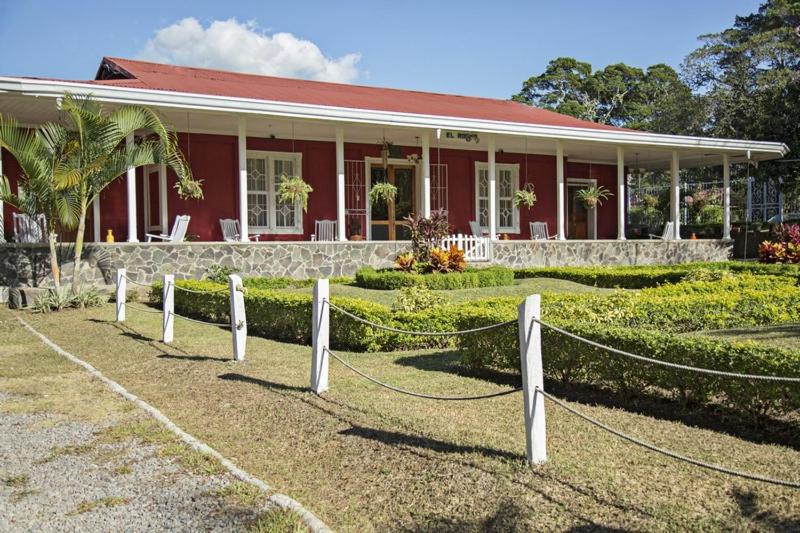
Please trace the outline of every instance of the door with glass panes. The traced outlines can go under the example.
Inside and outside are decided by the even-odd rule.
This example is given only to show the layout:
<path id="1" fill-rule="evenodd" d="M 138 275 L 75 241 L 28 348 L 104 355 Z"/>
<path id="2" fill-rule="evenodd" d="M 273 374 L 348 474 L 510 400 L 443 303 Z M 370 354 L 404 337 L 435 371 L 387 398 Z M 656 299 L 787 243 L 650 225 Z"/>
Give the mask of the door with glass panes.
<path id="1" fill-rule="evenodd" d="M 415 176 L 414 167 L 409 165 L 389 165 L 385 168 L 379 164 L 371 165 L 370 173 L 371 185 L 386 182 L 393 184 L 397 189 L 397 195 L 393 201 L 385 202 L 377 202 L 370 206 L 371 224 L 371 240 L 406 240 L 410 238 L 408 227 L 404 219 L 416 212 L 415 189 Z"/>

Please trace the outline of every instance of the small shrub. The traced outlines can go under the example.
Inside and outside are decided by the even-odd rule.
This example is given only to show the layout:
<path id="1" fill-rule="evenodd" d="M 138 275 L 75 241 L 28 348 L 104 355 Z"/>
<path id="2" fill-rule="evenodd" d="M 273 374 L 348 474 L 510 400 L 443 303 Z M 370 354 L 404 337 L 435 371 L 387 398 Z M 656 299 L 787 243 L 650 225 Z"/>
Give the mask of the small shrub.
<path id="1" fill-rule="evenodd" d="M 514 272 L 510 269 L 500 266 L 493 266 L 484 268 L 468 268 L 462 272 L 440 273 L 436 272 L 428 274 L 408 273 L 392 269 L 382 270 L 377 271 L 370 267 L 361 268 L 356 274 L 355 284 L 360 287 L 378 290 L 393 290 L 411 286 L 423 286 L 433 290 L 449 290 L 496 286 L 512 285 L 514 281 Z"/>
<path id="2" fill-rule="evenodd" d="M 444 297 L 436 293 L 425 287 L 413 286 L 409 287 L 404 287 L 400 289 L 392 308 L 393 311 L 409 312 L 411 313 L 420 311 L 439 306 L 444 305 Z"/>
<path id="3" fill-rule="evenodd" d="M 101 290 L 94 286 L 84 287 L 78 294 L 73 296 L 72 305 L 76 307 L 83 308 L 100 307 L 109 301 L 109 294 Z"/>
<path id="4" fill-rule="evenodd" d="M 406 252 L 408 253 L 399 254 L 395 260 L 395 267 L 401 271 L 410 273 L 415 271 L 416 260 L 414 254 L 411 252 Z"/>
<path id="5" fill-rule="evenodd" d="M 207 270 L 205 278 L 212 282 L 227 285 L 229 281 L 228 277 L 229 275 L 238 273 L 240 270 L 235 267 L 231 266 L 219 265 L 215 264 L 210 266 Z"/>
<path id="6" fill-rule="evenodd" d="M 50 289 L 45 293 L 36 298 L 32 307 L 32 311 L 36 313 L 48 313 L 54 311 L 59 311 L 73 306 L 75 299 L 69 288 L 63 287 L 60 289 Z"/>

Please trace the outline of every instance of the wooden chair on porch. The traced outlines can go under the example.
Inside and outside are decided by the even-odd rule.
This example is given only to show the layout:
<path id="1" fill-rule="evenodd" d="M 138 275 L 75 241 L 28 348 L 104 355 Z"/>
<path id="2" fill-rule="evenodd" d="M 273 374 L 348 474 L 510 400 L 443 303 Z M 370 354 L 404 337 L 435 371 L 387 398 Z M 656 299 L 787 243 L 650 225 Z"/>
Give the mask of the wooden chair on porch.
<path id="1" fill-rule="evenodd" d="M 474 220 L 469 222 L 469 226 L 473 236 L 478 237 L 484 237 L 485 235 L 484 231 L 478 222 Z"/>
<path id="2" fill-rule="evenodd" d="M 664 229 L 662 235 L 649 234 L 649 239 L 672 240 L 674 237 L 674 224 L 671 220 L 665 224 Z"/>
<path id="3" fill-rule="evenodd" d="M 146 234 L 147 242 L 152 242 L 152 239 L 158 239 L 166 242 L 175 243 L 182 242 L 185 238 L 187 231 L 189 222 L 191 217 L 188 215 L 180 215 L 176 217 L 170 235 L 160 234 Z"/>
<path id="4" fill-rule="evenodd" d="M 224 241 L 227 242 L 239 242 L 241 239 L 241 233 L 239 221 L 235 219 L 219 219 Z"/>
<path id="5" fill-rule="evenodd" d="M 529 223 L 530 232 L 532 240 L 545 240 L 554 239 L 556 235 L 550 236 L 548 226 L 546 222 L 534 221 Z"/>
<path id="6" fill-rule="evenodd" d="M 18 243 L 39 243 L 47 241 L 46 218 L 44 214 L 39 214 L 34 217 L 25 214 L 13 213 L 13 219 L 14 240 Z"/>
<path id="7" fill-rule="evenodd" d="M 334 220 L 317 220 L 315 223 L 315 233 L 311 235 L 311 240 L 324 242 L 335 241 L 337 236 L 337 222 Z"/>

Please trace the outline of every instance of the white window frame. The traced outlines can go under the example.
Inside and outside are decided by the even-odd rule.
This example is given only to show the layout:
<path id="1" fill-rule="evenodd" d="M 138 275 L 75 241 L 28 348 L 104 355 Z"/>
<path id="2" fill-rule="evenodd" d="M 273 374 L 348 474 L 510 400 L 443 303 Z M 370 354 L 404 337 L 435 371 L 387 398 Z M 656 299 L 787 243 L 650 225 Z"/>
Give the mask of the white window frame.
<path id="1" fill-rule="evenodd" d="M 520 233 L 520 215 L 517 207 L 512 207 L 512 212 L 513 226 L 500 226 L 500 195 L 496 194 L 495 202 L 496 224 L 496 231 L 499 233 L 509 233 L 516 234 Z M 479 183 L 481 170 L 486 170 L 488 175 L 488 163 L 475 161 L 474 183 L 475 199 L 474 212 L 475 220 L 480 223 L 480 206 Z M 499 170 L 510 170 L 512 174 L 512 193 L 511 200 L 513 205 L 513 196 L 519 189 L 520 164 L 496 163 L 496 171 L 499 175 Z M 489 230 L 488 226 L 481 226 L 482 229 Z"/>
<path id="2" fill-rule="evenodd" d="M 267 171 L 267 188 L 266 192 L 268 216 L 268 226 L 249 226 L 248 234 L 284 234 L 303 235 L 303 209 L 299 202 L 295 206 L 295 227 L 276 227 L 277 202 L 276 181 L 280 176 L 275 176 L 274 159 L 294 160 L 296 175 L 302 178 L 302 152 L 287 152 L 248 150 L 246 155 L 247 159 L 262 159 L 266 162 L 265 166 Z M 248 190 L 248 194 L 255 192 L 263 193 L 264 191 L 254 191 Z M 248 217 L 249 215 L 249 196 L 248 198 Z"/>

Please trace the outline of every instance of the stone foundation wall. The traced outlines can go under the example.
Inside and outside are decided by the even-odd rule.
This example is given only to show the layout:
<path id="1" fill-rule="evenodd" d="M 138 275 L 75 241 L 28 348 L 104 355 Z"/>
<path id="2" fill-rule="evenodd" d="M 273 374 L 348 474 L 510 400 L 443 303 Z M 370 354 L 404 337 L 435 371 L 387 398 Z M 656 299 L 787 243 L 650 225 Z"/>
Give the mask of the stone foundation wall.
<path id="1" fill-rule="evenodd" d="M 158 243 L 144 243 L 88 244 L 84 251 L 83 280 L 88 283 L 112 284 L 116 268 L 126 267 L 130 278 L 146 284 L 164 274 L 174 274 L 180 278 L 201 278 L 212 265 L 232 266 L 248 276 L 288 276 L 298 278 L 352 275 L 362 266 L 391 267 L 395 256 L 411 248 L 409 242 L 357 242 L 335 243 L 291 242 L 237 243 L 204 242 L 176 244 Z M 511 267 L 669 264 L 694 261 L 717 261 L 729 258 L 731 246 L 729 242 L 714 240 L 680 241 L 500 241 L 493 244 L 493 263 Z M 0 244 L 0 286 L 50 286 L 48 250 L 45 244 Z M 62 267 L 62 280 L 71 281 L 73 247 L 64 244 L 59 250 Z"/>

